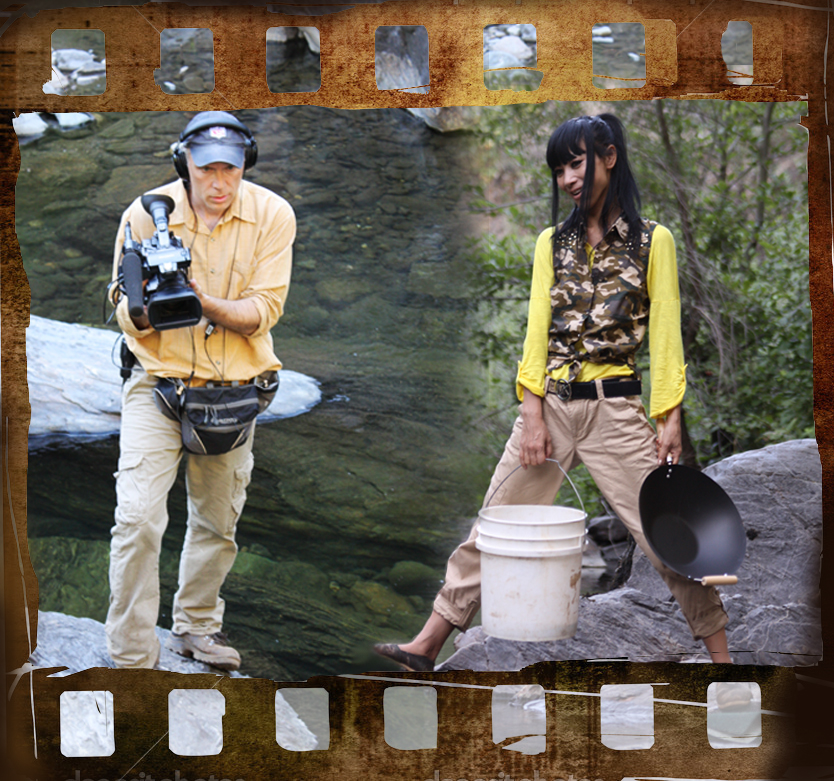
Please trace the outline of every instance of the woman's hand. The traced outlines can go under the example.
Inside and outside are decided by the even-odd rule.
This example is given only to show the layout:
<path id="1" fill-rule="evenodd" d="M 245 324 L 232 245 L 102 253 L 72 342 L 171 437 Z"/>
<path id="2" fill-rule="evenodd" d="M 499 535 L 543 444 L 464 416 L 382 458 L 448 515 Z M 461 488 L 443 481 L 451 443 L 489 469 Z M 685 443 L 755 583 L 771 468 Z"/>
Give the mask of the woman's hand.
<path id="1" fill-rule="evenodd" d="M 522 404 L 522 431 L 519 458 L 522 467 L 542 465 L 552 454 L 552 442 L 542 416 L 542 399 L 525 388 Z"/>
<path id="2" fill-rule="evenodd" d="M 664 464 L 669 455 L 673 464 L 678 464 L 682 450 L 681 409 L 679 404 L 667 413 L 665 420 L 661 418 L 657 418 L 657 438 L 656 443 L 658 464 Z"/>

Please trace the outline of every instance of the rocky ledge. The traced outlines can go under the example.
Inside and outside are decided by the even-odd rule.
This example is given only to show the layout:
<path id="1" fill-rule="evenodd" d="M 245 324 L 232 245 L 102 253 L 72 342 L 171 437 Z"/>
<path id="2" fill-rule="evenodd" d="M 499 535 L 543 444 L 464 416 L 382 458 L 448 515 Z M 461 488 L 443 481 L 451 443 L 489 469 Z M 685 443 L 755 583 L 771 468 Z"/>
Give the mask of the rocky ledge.
<path id="1" fill-rule="evenodd" d="M 816 664 L 822 656 L 819 585 L 822 531 L 821 467 L 816 441 L 808 439 L 791 441 L 735 455 L 704 470 L 729 494 L 740 512 L 748 538 L 745 560 L 738 571 L 738 585 L 721 587 L 723 603 L 729 615 L 728 642 L 735 664 L 802 666 Z M 572 638 L 554 642 L 530 643 L 503 640 L 487 636 L 481 627 L 475 627 L 456 638 L 457 651 L 436 669 L 517 670 L 540 661 L 608 658 L 620 658 L 638 662 L 677 661 L 710 661 L 701 642 L 693 640 L 681 612 L 647 558 L 637 550 L 630 577 L 623 587 L 580 600 L 578 633 Z"/>

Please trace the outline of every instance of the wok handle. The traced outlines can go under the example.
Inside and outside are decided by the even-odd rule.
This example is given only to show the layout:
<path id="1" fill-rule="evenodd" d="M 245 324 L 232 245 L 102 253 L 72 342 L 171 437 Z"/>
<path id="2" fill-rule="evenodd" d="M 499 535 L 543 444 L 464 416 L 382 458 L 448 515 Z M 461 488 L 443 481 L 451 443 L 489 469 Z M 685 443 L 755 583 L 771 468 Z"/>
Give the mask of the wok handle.
<path id="1" fill-rule="evenodd" d="M 738 577 L 734 575 L 716 575 L 714 576 L 707 576 L 699 579 L 703 586 L 720 585 L 730 585 L 738 583 Z"/>

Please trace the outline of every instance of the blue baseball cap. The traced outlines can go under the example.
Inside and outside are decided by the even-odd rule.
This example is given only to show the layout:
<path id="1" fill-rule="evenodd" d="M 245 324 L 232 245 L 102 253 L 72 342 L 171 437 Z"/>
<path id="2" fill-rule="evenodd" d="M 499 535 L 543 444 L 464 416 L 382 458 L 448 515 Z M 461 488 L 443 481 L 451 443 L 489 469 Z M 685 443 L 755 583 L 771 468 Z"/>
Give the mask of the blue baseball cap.
<path id="1" fill-rule="evenodd" d="M 217 125 L 200 131 L 187 139 L 186 145 L 190 152 L 195 166 L 200 167 L 217 162 L 227 163 L 238 168 L 243 168 L 245 159 L 245 138 L 242 133 L 234 129 L 221 125 Z"/>

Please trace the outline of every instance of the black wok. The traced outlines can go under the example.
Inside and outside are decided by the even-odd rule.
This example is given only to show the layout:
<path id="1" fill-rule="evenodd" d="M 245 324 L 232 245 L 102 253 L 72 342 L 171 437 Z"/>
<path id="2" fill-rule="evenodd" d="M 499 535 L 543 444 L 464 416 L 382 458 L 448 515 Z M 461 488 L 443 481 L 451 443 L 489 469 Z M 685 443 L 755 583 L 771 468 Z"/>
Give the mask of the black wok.
<path id="1" fill-rule="evenodd" d="M 739 513 L 731 499 L 717 483 L 699 471 L 680 465 L 667 464 L 657 468 L 646 477 L 640 492 L 639 507 L 643 530 L 649 545 L 664 564 L 676 572 L 706 585 L 738 582 L 733 574 L 743 562 L 746 546 L 746 536 Z"/>

